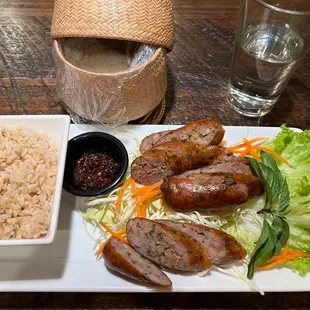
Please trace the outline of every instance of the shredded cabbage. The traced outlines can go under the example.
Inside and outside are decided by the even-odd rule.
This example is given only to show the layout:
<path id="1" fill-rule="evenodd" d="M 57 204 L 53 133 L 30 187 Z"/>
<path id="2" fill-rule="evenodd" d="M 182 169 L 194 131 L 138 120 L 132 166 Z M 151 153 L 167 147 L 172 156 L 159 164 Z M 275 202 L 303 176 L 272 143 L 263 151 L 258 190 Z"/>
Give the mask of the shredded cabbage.
<path id="1" fill-rule="evenodd" d="M 247 265 L 245 262 L 243 265 L 239 266 L 233 266 L 229 269 L 225 269 L 221 267 L 216 266 L 212 266 L 213 269 L 217 270 L 217 271 L 230 276 L 240 281 L 244 282 L 248 285 L 250 289 L 256 292 L 258 292 L 262 295 L 265 295 L 264 291 L 259 288 L 255 283 L 253 280 L 248 279 L 246 275 L 247 269 Z"/>
<path id="2" fill-rule="evenodd" d="M 233 236 L 246 248 L 248 253 L 250 253 L 254 250 L 256 241 L 257 241 L 261 233 L 263 222 L 263 215 L 256 213 L 262 209 L 263 209 L 265 201 L 265 195 L 257 198 L 251 199 L 246 203 L 239 207 L 235 209 L 233 213 L 227 216 L 227 223 L 222 226 L 221 228 Z"/>
<path id="3" fill-rule="evenodd" d="M 79 210 L 83 218 L 92 225 L 94 225 L 98 228 L 102 228 L 99 222 L 103 222 L 109 225 L 113 230 L 118 231 L 125 227 L 127 221 L 135 216 L 136 207 L 135 203 L 136 203 L 135 199 L 131 197 L 132 193 L 130 185 L 125 191 L 121 205 L 121 209 L 119 213 L 115 210 L 115 204 L 122 185 L 107 195 L 89 198 L 85 200 L 86 211 Z M 210 226 L 215 228 L 219 228 L 228 222 L 224 217 L 210 213 L 200 213 L 196 211 L 184 213 L 171 210 L 164 210 L 161 205 L 159 198 L 148 204 L 147 211 L 147 218 L 152 220 L 161 219 L 188 222 Z M 103 243 L 109 236 L 105 234 L 105 230 L 101 229 L 99 232 L 95 231 L 92 238 L 97 234 L 97 238 Z M 99 241 L 97 245 L 99 247 Z"/>

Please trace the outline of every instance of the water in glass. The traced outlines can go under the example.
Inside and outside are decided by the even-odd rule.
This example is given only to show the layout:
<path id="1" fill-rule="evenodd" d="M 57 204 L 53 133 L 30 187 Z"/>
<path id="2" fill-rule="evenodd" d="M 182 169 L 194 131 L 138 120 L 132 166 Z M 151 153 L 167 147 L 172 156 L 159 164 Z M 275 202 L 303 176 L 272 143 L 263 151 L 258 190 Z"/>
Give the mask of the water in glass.
<path id="1" fill-rule="evenodd" d="M 245 115 L 255 117 L 264 115 L 270 111 L 288 82 L 294 69 L 299 64 L 304 46 L 304 41 L 301 35 L 295 30 L 285 23 L 251 23 L 244 31 L 241 39 L 236 44 L 228 89 L 228 101 L 236 111 Z"/>

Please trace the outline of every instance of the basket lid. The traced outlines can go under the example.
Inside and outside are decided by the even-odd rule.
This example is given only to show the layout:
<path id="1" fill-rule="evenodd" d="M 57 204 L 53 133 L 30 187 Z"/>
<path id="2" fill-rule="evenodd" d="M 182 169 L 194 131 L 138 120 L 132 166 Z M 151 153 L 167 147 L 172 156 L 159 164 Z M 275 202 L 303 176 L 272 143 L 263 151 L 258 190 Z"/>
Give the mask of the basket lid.
<path id="1" fill-rule="evenodd" d="M 71 37 L 100 38 L 124 40 L 150 44 L 165 47 L 168 51 L 172 50 L 174 41 L 174 24 L 172 4 L 170 0 L 157 0 L 153 1 L 147 0 L 55 0 L 51 31 L 52 38 Z"/>

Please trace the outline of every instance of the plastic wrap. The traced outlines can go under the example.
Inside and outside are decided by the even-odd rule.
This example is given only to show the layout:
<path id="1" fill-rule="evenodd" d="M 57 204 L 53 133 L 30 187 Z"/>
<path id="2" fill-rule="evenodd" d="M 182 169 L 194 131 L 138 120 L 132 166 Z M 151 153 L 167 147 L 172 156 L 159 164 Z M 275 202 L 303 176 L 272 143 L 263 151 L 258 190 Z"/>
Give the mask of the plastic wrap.
<path id="1" fill-rule="evenodd" d="M 73 121 L 78 124 L 91 123 L 114 125 L 122 125 L 146 115 L 156 108 L 164 97 L 166 87 L 165 54 L 162 48 L 151 45 L 122 41 L 102 39 L 91 39 L 70 38 L 54 40 L 53 55 L 55 62 L 56 85 L 58 95 Z"/>

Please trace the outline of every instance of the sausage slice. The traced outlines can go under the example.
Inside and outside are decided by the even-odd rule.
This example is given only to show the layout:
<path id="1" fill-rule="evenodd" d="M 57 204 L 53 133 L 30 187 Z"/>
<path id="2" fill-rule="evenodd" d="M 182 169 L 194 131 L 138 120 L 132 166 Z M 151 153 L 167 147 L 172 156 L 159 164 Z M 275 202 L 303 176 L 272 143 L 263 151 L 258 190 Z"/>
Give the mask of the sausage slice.
<path id="1" fill-rule="evenodd" d="M 246 159 L 242 157 L 238 157 L 232 156 L 231 157 L 228 161 L 222 161 L 222 159 L 219 163 L 192 170 L 187 171 L 181 174 L 180 177 L 194 173 L 229 173 L 248 174 L 253 175 L 254 172 Z"/>
<path id="2" fill-rule="evenodd" d="M 176 210 L 185 211 L 222 208 L 245 203 L 249 198 L 261 195 L 264 191 L 263 185 L 257 177 L 251 175 L 243 174 L 215 173 L 209 173 L 205 174 L 201 173 L 193 173 L 191 174 L 168 178 L 162 183 L 161 188 L 163 198 L 169 207 Z"/>
<path id="3" fill-rule="evenodd" d="M 187 234 L 202 244 L 207 250 L 209 254 L 211 260 L 214 265 L 220 265 L 229 264 L 243 259 L 247 255 L 246 251 L 242 245 L 232 236 L 223 231 L 213 228 L 202 225 L 177 222 L 174 221 L 164 220 L 157 221 L 175 229 L 177 229 Z"/>
<path id="4" fill-rule="evenodd" d="M 166 130 L 160 132 L 151 134 L 147 136 L 141 141 L 140 146 L 140 153 L 142 154 L 156 145 L 157 142 L 167 134 L 173 130 Z"/>
<path id="5" fill-rule="evenodd" d="M 143 139 L 140 146 L 140 150 L 141 154 L 142 154 L 151 148 L 157 145 L 168 142 L 178 140 L 184 140 L 193 142 L 204 145 L 218 145 L 222 140 L 225 133 L 223 125 L 213 120 L 200 120 L 187 125 L 182 127 L 175 130 L 166 131 L 159 133 L 152 134 Z"/>
<path id="6" fill-rule="evenodd" d="M 141 255 L 137 252 L 129 245 L 123 242 L 116 238 L 112 237 L 107 241 L 104 247 L 102 254 L 104 258 L 106 265 L 110 268 L 130 278 L 147 283 L 158 286 L 171 286 L 172 283 L 165 273 L 154 264 Z"/>
<path id="7" fill-rule="evenodd" d="M 161 266 L 166 268 L 189 272 L 198 272 L 210 268 L 211 262 L 207 250 L 197 241 L 181 231 L 177 230 L 160 223 L 143 218 L 135 218 L 127 221 L 127 238 L 131 246 L 139 253 L 153 262 Z"/>
<path id="8" fill-rule="evenodd" d="M 131 166 L 131 176 L 136 182 L 145 185 L 150 185 L 160 181 L 166 177 L 181 173 L 188 170 L 197 168 L 219 162 L 226 152 L 225 148 L 213 145 L 207 146 L 191 142 L 178 141 L 174 141 L 158 145 L 134 160 Z"/>

